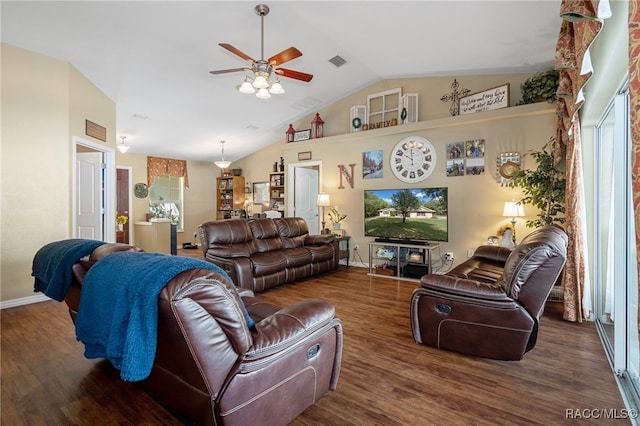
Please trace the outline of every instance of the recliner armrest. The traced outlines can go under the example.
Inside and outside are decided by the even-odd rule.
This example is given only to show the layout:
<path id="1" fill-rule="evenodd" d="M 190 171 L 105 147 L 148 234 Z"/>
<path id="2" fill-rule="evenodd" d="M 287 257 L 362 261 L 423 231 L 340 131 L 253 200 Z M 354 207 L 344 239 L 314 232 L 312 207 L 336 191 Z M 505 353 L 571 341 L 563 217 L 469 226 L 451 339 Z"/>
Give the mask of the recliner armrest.
<path id="1" fill-rule="evenodd" d="M 329 244 L 335 241 L 335 236 L 333 235 L 315 235 L 307 234 L 305 237 L 304 245 L 308 245 Z"/>
<path id="2" fill-rule="evenodd" d="M 511 249 L 499 246 L 486 245 L 482 245 L 477 248 L 474 253 L 472 257 L 494 262 L 498 262 L 504 264 L 512 251 Z"/>
<path id="3" fill-rule="evenodd" d="M 508 302 L 512 304 L 513 300 L 507 296 L 505 292 L 498 283 L 494 284 L 473 280 L 445 275 L 428 274 L 421 277 L 421 288 L 437 292 L 445 293 L 449 296 L 473 299 L 480 299 L 496 302 Z"/>
<path id="4" fill-rule="evenodd" d="M 273 314 L 256 323 L 255 332 L 252 333 L 253 341 L 253 349 L 246 354 L 245 359 L 249 361 L 257 360 L 281 351 L 310 335 L 332 321 L 335 317 L 335 309 L 329 302 L 318 299 L 305 299 L 279 310 Z"/>

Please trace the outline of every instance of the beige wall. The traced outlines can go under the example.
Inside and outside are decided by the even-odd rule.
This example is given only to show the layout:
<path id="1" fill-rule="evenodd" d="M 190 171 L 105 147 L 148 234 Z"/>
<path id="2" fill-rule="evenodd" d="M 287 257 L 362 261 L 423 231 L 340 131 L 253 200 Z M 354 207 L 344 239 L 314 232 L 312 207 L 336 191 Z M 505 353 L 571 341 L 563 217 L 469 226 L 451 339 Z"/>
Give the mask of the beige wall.
<path id="1" fill-rule="evenodd" d="M 322 190 L 329 193 L 333 204 L 348 215 L 342 226 L 352 238 L 351 245 L 360 244 L 363 261 L 368 262 L 368 243 L 373 239 L 364 237 L 363 208 L 364 189 L 378 189 L 412 187 L 434 187 L 445 186 L 449 188 L 449 242 L 441 245 L 442 254 L 449 251 L 454 253 L 457 264 L 466 259 L 467 251 L 485 242 L 500 226 L 509 221 L 501 216 L 504 202 L 520 198 L 520 190 L 500 186 L 496 179 L 496 158 L 500 152 L 525 152 L 540 148 L 554 135 L 555 123 L 554 106 L 546 103 L 520 106 L 462 116 L 451 117 L 449 113 L 450 103 L 440 101 L 441 95 L 451 92 L 452 78 L 423 78 L 380 82 L 318 111 L 325 122 L 325 137 L 318 140 L 285 144 L 284 140 L 234 163 L 234 167 L 243 167 L 248 180 L 263 180 L 271 170 L 273 162 L 284 156 L 286 164 L 297 162 L 297 152 L 312 151 L 312 161 L 322 161 Z M 365 104 L 367 94 L 392 89 L 400 86 L 404 93 L 419 92 L 419 116 L 421 122 L 350 134 L 350 109 L 352 105 Z M 432 142 L 437 152 L 436 170 L 425 180 L 418 184 L 408 185 L 395 178 L 388 168 L 389 150 L 403 138 L 412 135 L 422 136 Z M 446 143 L 469 140 L 483 137 L 486 144 L 486 173 L 480 176 L 445 177 Z M 474 93 L 509 82 L 511 87 L 510 105 L 515 105 L 521 98 L 519 86 L 528 76 L 518 74 L 508 75 L 457 78 L 461 88 L 468 88 Z M 381 149 L 385 163 L 384 177 L 380 179 L 362 180 L 362 152 Z M 344 179 L 345 189 L 338 189 L 340 179 L 338 165 L 347 165 L 355 163 L 354 189 L 349 188 Z M 519 219 L 516 228 L 520 239 L 531 230 L 525 227 L 525 219 Z M 296 129 L 309 128 L 313 114 L 293 124 Z M 526 206 L 525 210 L 529 218 L 537 215 L 532 206 Z M 531 160 L 525 157 L 525 167 L 532 167 Z"/>
<path id="2" fill-rule="evenodd" d="M 0 229 L 0 297 L 2 301 L 33 296 L 33 279 L 30 275 L 33 256 L 45 243 L 71 237 L 71 188 L 73 137 L 77 136 L 90 141 L 102 143 L 84 135 L 84 119 L 88 118 L 106 127 L 109 140 L 106 146 L 115 147 L 115 105 L 70 64 L 42 55 L 2 43 L 2 123 L 0 157 L 1 173 L 0 194 L 1 206 Z"/>

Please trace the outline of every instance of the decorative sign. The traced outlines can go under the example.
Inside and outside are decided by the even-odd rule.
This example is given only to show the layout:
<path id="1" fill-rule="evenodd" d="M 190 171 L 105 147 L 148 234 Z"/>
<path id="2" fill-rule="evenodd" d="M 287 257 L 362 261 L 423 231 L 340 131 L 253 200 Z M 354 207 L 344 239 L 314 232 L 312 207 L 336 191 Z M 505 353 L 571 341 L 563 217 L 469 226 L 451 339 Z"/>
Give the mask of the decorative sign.
<path id="1" fill-rule="evenodd" d="M 85 128 L 85 134 L 101 141 L 106 142 L 106 128 L 88 120 L 85 120 L 86 125 Z"/>
<path id="2" fill-rule="evenodd" d="M 311 129 L 305 129 L 307 130 L 295 131 L 293 138 L 293 142 L 304 141 L 309 140 L 311 136 Z"/>
<path id="3" fill-rule="evenodd" d="M 301 161 L 311 160 L 312 158 L 312 152 L 310 151 L 305 151 L 303 152 L 299 152 L 298 155 L 298 160 Z"/>
<path id="4" fill-rule="evenodd" d="M 490 89 L 474 94 L 460 98 L 459 103 L 459 111 L 461 115 L 504 108 L 509 107 L 509 84 L 507 84 Z"/>

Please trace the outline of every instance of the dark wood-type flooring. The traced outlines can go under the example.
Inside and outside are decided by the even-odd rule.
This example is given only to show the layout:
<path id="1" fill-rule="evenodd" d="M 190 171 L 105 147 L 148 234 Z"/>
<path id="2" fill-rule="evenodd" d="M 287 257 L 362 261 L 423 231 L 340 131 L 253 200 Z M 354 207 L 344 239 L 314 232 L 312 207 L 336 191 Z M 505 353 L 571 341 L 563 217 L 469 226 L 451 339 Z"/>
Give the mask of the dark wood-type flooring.
<path id="1" fill-rule="evenodd" d="M 623 409 L 624 405 L 593 323 L 573 324 L 561 320 L 561 304 L 549 303 L 541 321 L 538 345 L 519 362 L 505 362 L 468 357 L 414 344 L 409 319 L 409 300 L 416 283 L 368 277 L 365 269 L 341 266 L 338 272 L 271 290 L 259 297 L 282 306 L 307 297 L 323 298 L 333 303 L 344 326 L 344 346 L 340 379 L 337 390 L 328 394 L 294 421 L 293 425 L 507 425 L 604 424 L 593 420 L 577 422 L 565 418 L 567 409 Z M 181 421 L 133 383 L 123 382 L 107 361 L 84 359 L 82 344 L 76 341 L 73 326 L 63 303 L 51 301 L 2 310 L 1 318 L 1 424 L 7 425 L 182 425 Z M 629 424 L 626 420 L 608 421 L 607 424 Z"/>

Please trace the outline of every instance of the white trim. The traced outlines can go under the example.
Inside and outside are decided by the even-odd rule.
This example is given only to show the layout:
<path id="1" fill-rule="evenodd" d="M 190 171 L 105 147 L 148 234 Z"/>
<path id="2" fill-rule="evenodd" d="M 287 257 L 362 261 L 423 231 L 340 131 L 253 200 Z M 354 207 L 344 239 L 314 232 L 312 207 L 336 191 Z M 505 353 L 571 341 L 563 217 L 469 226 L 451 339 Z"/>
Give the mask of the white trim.
<path id="1" fill-rule="evenodd" d="M 25 305 L 47 301 L 53 300 L 43 294 L 36 295 L 20 298 L 3 301 L 0 302 L 0 310 L 7 308 L 10 308 Z"/>
<path id="2" fill-rule="evenodd" d="M 115 186 L 116 178 L 115 153 L 114 149 L 90 141 L 73 135 L 72 164 L 72 188 L 71 195 L 72 215 L 71 219 L 72 237 L 77 237 L 77 170 L 77 145 L 81 145 L 103 153 L 106 166 L 105 171 L 104 193 L 105 195 L 104 216 L 104 226 L 102 240 L 106 242 L 115 242 Z"/>

